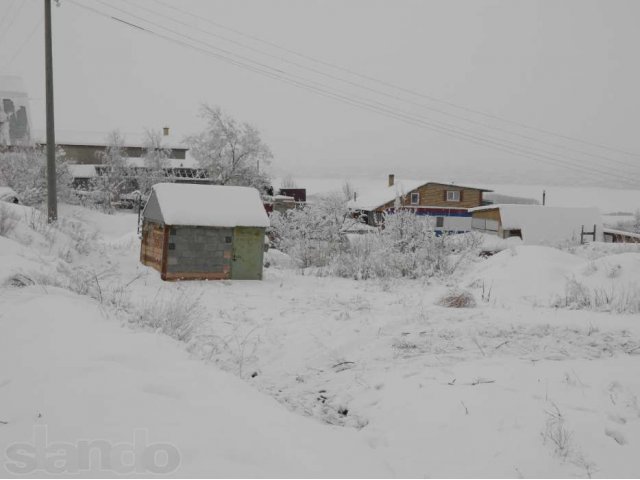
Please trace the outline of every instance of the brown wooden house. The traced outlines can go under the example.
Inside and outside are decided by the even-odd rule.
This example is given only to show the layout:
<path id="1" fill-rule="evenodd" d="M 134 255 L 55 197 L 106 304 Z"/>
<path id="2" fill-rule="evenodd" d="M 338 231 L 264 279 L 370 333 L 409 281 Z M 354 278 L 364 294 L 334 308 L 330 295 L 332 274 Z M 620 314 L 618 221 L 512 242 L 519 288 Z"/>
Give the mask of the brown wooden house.
<path id="1" fill-rule="evenodd" d="M 397 208 L 410 209 L 418 215 L 436 217 L 436 230 L 451 232 L 463 232 L 471 230 L 471 215 L 468 210 L 485 204 L 483 197 L 484 192 L 492 191 L 480 188 L 435 182 L 413 181 L 395 181 L 395 177 L 392 173 L 388 178 L 387 186 L 357 197 L 348 204 L 351 209 L 359 212 L 365 217 L 368 224 L 373 225 L 379 224 L 384 213 L 393 211 Z"/>

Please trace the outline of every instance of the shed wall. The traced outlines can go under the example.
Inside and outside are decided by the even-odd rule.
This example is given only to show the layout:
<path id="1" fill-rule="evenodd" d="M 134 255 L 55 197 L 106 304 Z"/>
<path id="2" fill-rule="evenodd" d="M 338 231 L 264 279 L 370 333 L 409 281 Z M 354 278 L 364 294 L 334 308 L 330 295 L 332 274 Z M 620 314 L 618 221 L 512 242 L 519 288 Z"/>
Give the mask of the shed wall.
<path id="1" fill-rule="evenodd" d="M 233 257 L 231 278 L 241 280 L 262 280 L 264 247 L 265 229 L 260 227 L 237 227 L 234 229 L 233 250 Z"/>
<path id="2" fill-rule="evenodd" d="M 142 229 L 142 235 L 140 259 L 141 263 L 162 272 L 165 237 L 165 226 L 149 221 L 144 221 Z"/>
<path id="3" fill-rule="evenodd" d="M 164 223 L 158 200 L 154 191 L 153 190 L 145 206 L 143 213 L 145 221 L 149 220 L 159 224 L 163 224 Z"/>
<path id="4" fill-rule="evenodd" d="M 233 229 L 220 227 L 175 226 L 169 227 L 169 236 L 167 248 L 166 279 L 230 279 L 232 255 Z"/>

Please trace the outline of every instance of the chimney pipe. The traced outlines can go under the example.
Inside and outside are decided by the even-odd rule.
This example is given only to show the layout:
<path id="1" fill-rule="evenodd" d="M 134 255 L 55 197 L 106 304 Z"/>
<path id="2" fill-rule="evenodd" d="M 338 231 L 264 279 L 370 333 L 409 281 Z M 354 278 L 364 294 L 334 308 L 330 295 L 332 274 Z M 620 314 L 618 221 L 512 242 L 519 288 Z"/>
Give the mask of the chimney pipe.
<path id="1" fill-rule="evenodd" d="M 169 127 L 163 127 L 163 136 L 169 136 Z"/>
<path id="2" fill-rule="evenodd" d="M 388 177 L 388 186 L 393 186 L 394 184 L 395 175 L 393 174 L 389 174 Z"/>

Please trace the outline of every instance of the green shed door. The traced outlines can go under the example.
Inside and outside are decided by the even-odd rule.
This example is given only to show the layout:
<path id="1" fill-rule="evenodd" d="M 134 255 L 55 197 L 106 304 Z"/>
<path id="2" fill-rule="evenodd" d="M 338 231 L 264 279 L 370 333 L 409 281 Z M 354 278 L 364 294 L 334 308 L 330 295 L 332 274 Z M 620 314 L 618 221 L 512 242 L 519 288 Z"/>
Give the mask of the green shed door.
<path id="1" fill-rule="evenodd" d="M 260 228 L 244 227 L 236 227 L 234 230 L 233 243 L 233 259 L 231 269 L 231 278 L 242 280 L 258 280 L 262 279 L 264 240 L 264 229 Z"/>

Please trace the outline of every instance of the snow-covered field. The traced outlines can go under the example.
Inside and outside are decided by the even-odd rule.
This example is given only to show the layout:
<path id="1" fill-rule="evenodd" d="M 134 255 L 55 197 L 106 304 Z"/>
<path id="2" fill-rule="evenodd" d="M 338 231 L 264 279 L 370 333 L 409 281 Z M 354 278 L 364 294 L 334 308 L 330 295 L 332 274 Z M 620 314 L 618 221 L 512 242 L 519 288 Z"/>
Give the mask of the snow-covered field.
<path id="1" fill-rule="evenodd" d="M 452 278 L 443 280 L 354 280 L 309 275 L 289 267 L 284 255 L 271 250 L 264 281 L 163 283 L 156 272 L 140 264 L 135 214 L 106 215 L 72 206 L 62 208 L 60 229 L 47 227 L 30 208 L 12 206 L 18 220 L 14 229 L 0 237 L 0 423 L 0 456 L 4 467 L 40 476 L 54 473 L 33 448 L 16 460 L 16 444 L 39 444 L 45 430 L 48 444 L 78 445 L 82 440 L 129 444 L 142 434 L 147 444 L 162 445 L 168 460 L 177 451 L 179 466 L 170 462 L 165 470 L 174 475 L 197 476 L 587 477 L 638 477 L 640 466 L 640 250 L 602 244 L 565 250 L 518 245 L 488 259 L 471 261 Z M 141 319 L 171 303 L 197 305 L 191 313 L 203 321 L 184 343 L 141 326 Z M 473 308 L 444 308 L 437 301 L 455 288 L 469 289 L 477 302 Z M 158 465 L 140 462 L 144 474 L 164 473 Z M 107 475 L 94 462 L 92 475 Z"/>

